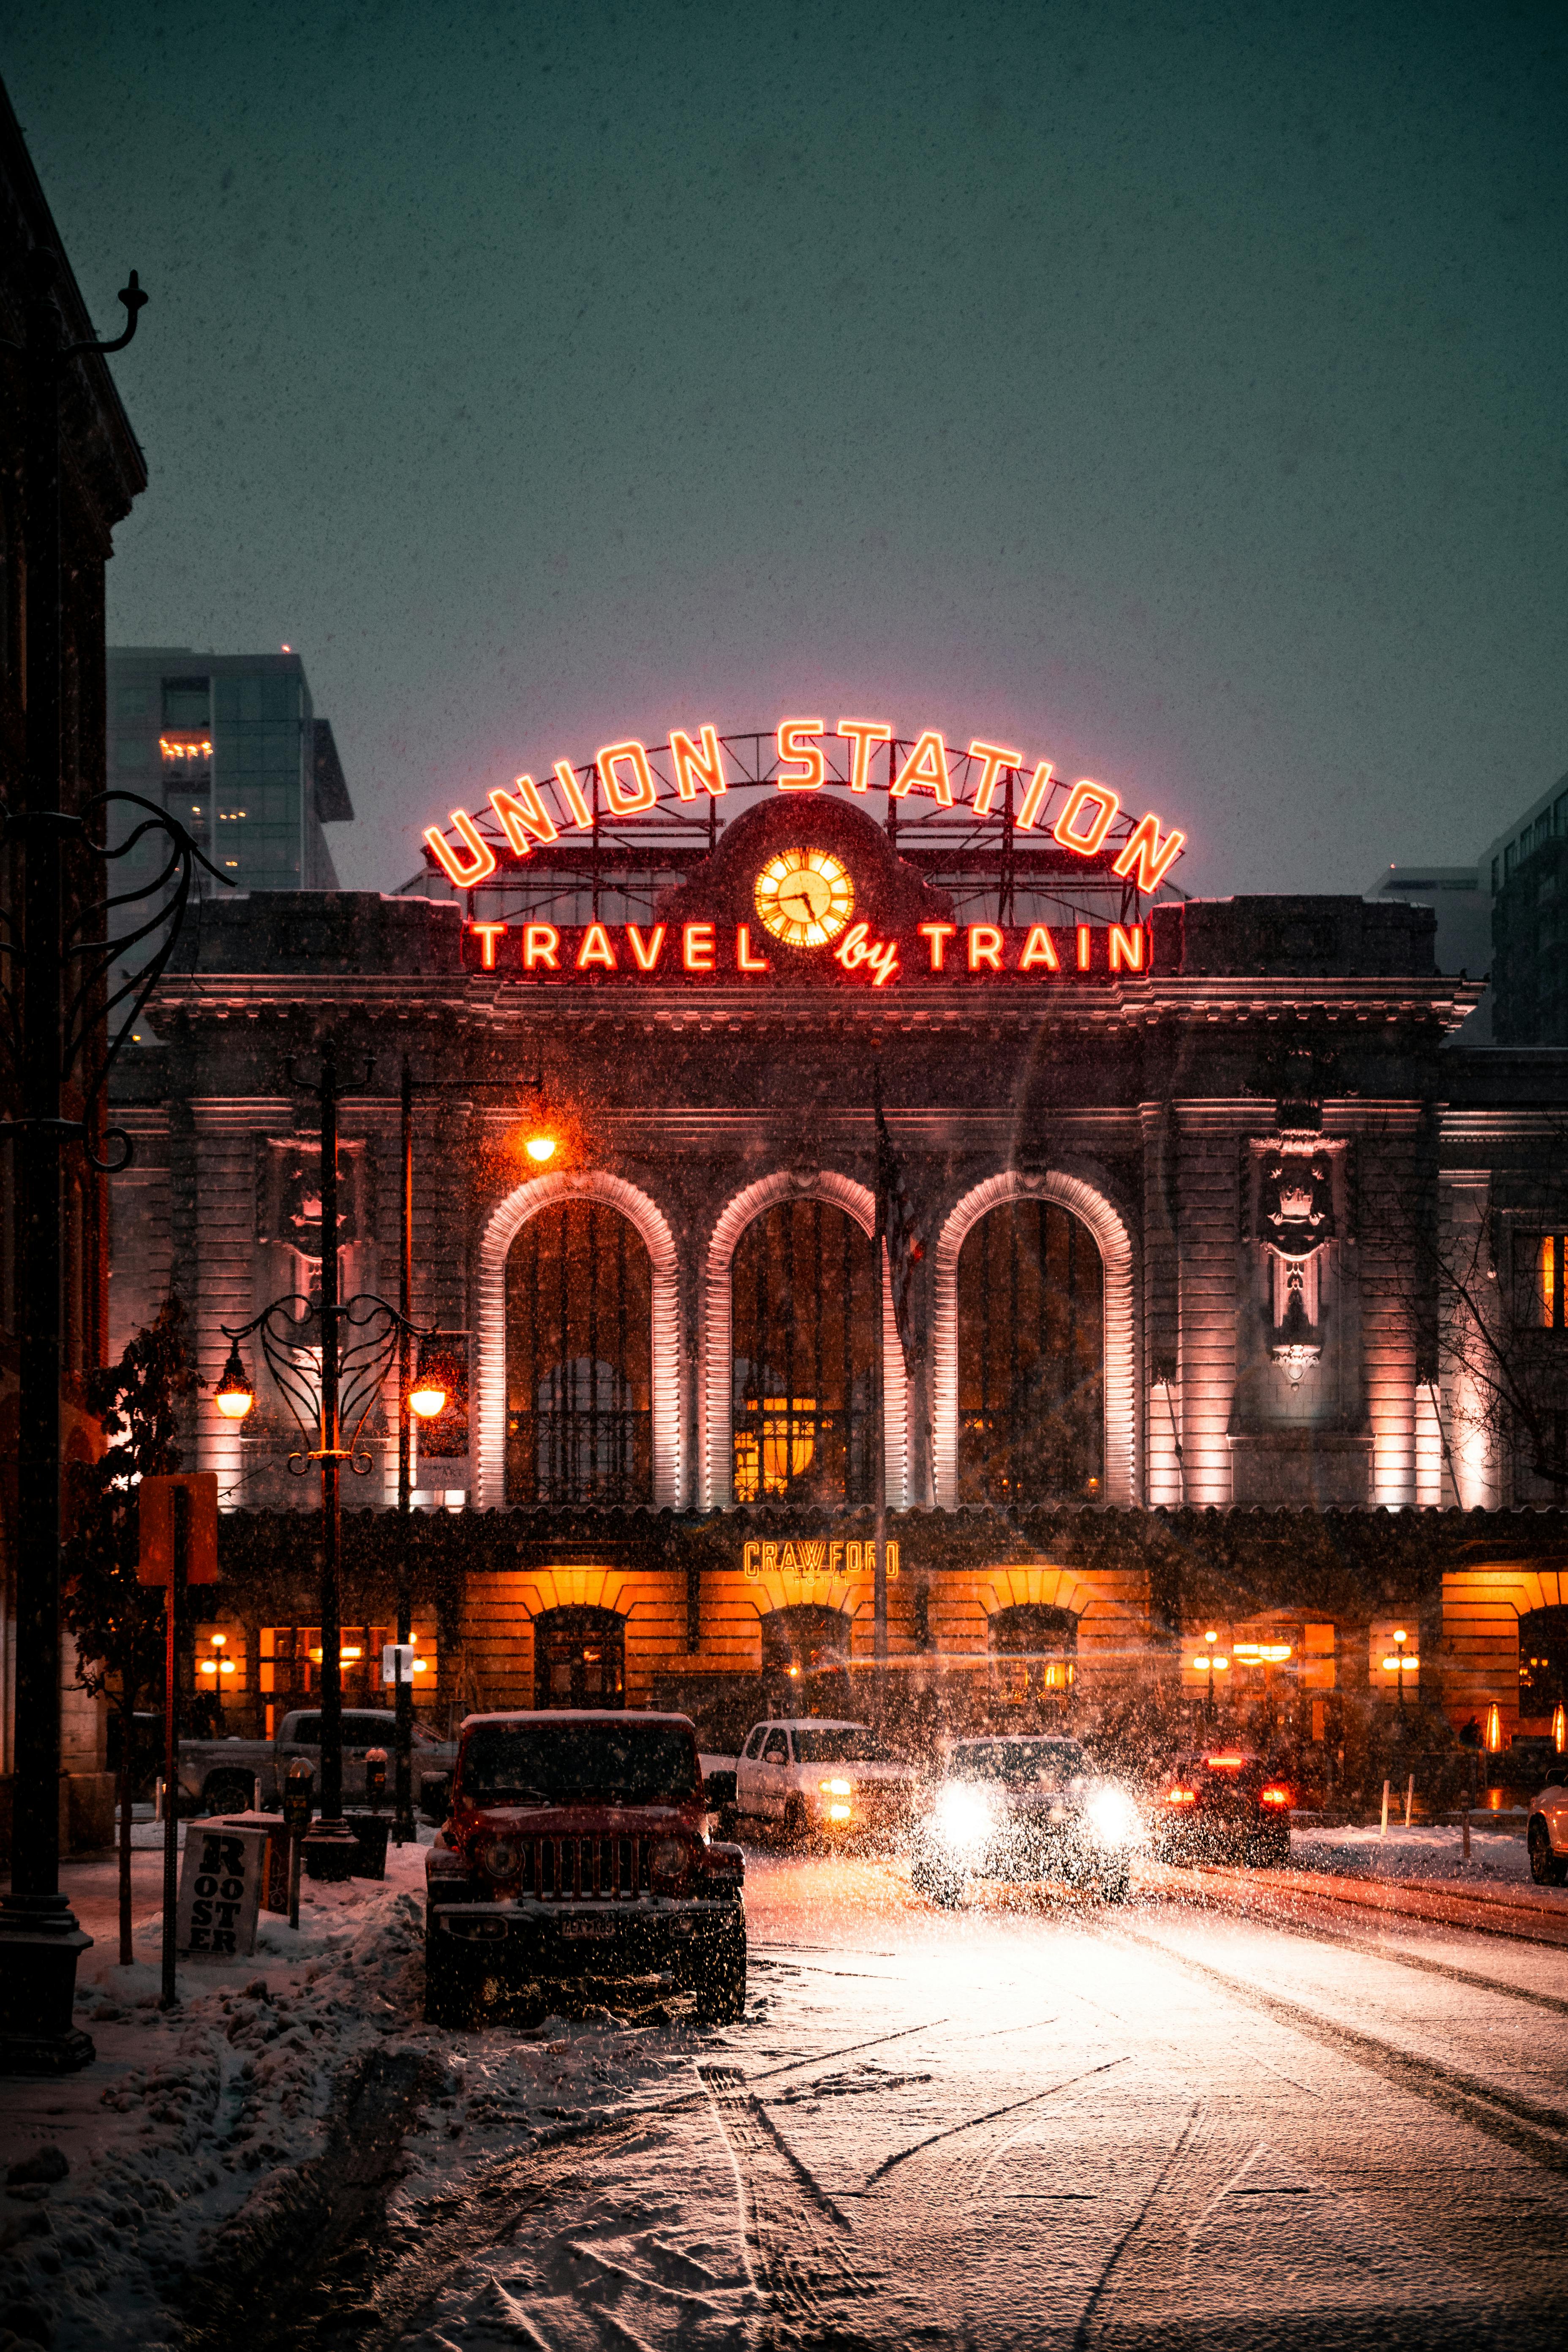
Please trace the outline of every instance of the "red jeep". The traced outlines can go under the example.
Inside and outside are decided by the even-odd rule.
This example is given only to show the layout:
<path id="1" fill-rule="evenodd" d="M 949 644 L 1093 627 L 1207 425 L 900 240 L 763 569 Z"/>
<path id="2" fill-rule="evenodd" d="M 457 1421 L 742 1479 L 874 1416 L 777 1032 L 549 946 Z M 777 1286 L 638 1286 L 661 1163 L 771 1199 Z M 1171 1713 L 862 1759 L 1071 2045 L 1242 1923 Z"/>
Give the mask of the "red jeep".
<path id="1" fill-rule="evenodd" d="M 747 1959 L 742 1853 L 735 1845 L 710 1843 L 695 1728 L 683 1716 L 603 1711 L 533 1711 L 468 1717 L 461 1726 L 447 1819 L 427 1857 L 426 2017 L 433 2024 L 467 2024 L 505 1990 L 534 1981 L 584 1976 L 629 1978 L 668 1972 L 696 1995 L 698 2018 L 708 2023 L 734 2022 L 743 2013 Z"/>

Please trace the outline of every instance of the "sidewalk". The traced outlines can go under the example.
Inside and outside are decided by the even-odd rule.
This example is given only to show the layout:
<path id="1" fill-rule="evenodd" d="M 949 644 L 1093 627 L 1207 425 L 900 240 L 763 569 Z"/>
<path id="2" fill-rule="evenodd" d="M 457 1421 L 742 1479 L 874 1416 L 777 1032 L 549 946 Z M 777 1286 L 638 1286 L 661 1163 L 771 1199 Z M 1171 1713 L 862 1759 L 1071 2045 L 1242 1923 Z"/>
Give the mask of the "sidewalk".
<path id="1" fill-rule="evenodd" d="M 15 2338 L 58 2352 L 170 2352 L 185 2341 L 189 2283 L 222 2231 L 224 2257 L 276 2241 L 305 2169 L 327 2147 L 334 2102 L 400 2055 L 422 2062 L 431 2084 L 397 2158 L 412 2200 L 447 2191 L 454 2173 L 561 2128 L 561 2121 L 688 2075 L 695 2055 L 722 2045 L 722 2034 L 668 2020 L 631 2024 L 591 2004 L 531 2026 L 498 2022 L 468 2032 L 436 2032 L 422 2022 L 425 1829 L 419 1845 L 388 1851 L 386 1882 L 302 1886 L 300 1930 L 264 1912 L 254 1958 L 182 1964 L 177 2010 L 159 2011 L 162 1850 L 139 1843 L 133 1864 L 134 1963 L 118 1965 L 117 1860 L 111 1854 L 62 1867 L 61 1886 L 95 1944 L 79 1964 L 77 2021 L 94 2039 L 98 2057 L 83 2073 L 58 2080 L 0 2080 L 0 2347 Z"/>
<path id="2" fill-rule="evenodd" d="M 358 2050 L 384 2035 L 422 2034 L 418 1974 L 424 1853 L 418 1846 L 389 1853 L 387 1883 L 304 1887 L 299 1931 L 263 1912 L 254 1957 L 180 1965 L 176 2010 L 160 2012 L 163 1854 L 161 1824 L 154 1845 L 140 1831 L 132 1862 L 133 1963 L 118 1962 L 118 1858 L 111 1854 L 61 1865 L 61 1886 L 93 1946 L 79 1962 L 76 2021 L 93 2037 L 97 2060 L 80 2073 L 58 2079 L 0 2078 L 0 2137 L 8 2189 L 0 2198 L 0 2328 L 68 2352 L 79 2347 L 174 2345 L 184 2332 L 161 2293 L 189 2268 L 205 2231 L 239 2208 L 273 2168 L 297 2165 L 319 2137 L 335 2076 Z M 44 2178 L 12 2182 L 17 2165 Z"/>

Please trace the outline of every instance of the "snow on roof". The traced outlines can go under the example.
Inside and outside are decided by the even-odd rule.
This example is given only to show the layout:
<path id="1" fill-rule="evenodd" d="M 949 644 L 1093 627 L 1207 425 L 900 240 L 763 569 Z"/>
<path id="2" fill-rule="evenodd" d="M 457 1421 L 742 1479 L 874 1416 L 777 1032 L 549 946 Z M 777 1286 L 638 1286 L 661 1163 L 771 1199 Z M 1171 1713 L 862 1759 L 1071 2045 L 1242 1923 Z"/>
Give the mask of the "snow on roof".
<path id="1" fill-rule="evenodd" d="M 871 1727 L 860 1720 L 808 1717 L 777 1717 L 765 1719 L 770 1726 L 775 1725 L 783 1727 L 863 1730 Z"/>
<path id="2" fill-rule="evenodd" d="M 517 1709 L 469 1715 L 463 1719 L 459 1730 L 479 1725 L 550 1722 L 610 1722 L 614 1723 L 679 1725 L 696 1730 L 690 1717 L 681 1713 L 635 1709 Z"/>

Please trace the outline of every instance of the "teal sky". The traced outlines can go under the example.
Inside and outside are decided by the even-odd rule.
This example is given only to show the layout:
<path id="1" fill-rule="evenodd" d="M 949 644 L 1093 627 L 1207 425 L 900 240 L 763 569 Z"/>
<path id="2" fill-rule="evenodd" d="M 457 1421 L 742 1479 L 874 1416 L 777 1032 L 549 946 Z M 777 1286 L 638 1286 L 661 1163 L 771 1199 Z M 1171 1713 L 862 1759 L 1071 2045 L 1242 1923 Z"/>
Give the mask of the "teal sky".
<path id="1" fill-rule="evenodd" d="M 418 827 L 516 772 L 674 725 L 770 726 L 785 709 L 852 712 L 1010 741 L 1185 826 L 1189 889 L 1362 889 L 1389 860 L 1466 861 L 1567 766 L 1568 15 L 1558 5 L 560 5 L 90 6 L 53 0 L 0 35 L 0 68 L 100 328 L 117 331 L 113 292 L 134 264 L 154 299 L 116 373 L 153 475 L 110 572 L 112 639 L 300 652 L 337 737 L 361 821 L 332 836 L 345 882 L 391 887 L 415 867 Z"/>

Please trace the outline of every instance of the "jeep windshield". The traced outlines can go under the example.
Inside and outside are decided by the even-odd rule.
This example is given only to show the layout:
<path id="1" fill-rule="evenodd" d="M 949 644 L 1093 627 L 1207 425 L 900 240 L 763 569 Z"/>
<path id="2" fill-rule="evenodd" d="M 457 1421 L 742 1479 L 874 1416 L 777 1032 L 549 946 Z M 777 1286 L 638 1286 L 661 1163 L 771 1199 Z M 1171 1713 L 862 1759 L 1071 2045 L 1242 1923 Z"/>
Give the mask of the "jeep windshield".
<path id="1" fill-rule="evenodd" d="M 883 1763 L 894 1760 L 884 1743 L 867 1727 L 837 1726 L 800 1728 L 793 1732 L 796 1759 L 803 1764 Z"/>
<path id="2" fill-rule="evenodd" d="M 948 1777 L 958 1780 L 1058 1789 L 1088 1773 L 1086 1755 L 1077 1742 L 1057 1739 L 1023 1740 L 1016 1739 L 966 1743 L 954 1749 Z"/>
<path id="3" fill-rule="evenodd" d="M 468 1801 L 551 1805 L 599 1801 L 637 1804 L 682 1801 L 698 1794 L 700 1787 L 694 1736 L 689 1728 L 667 1723 L 640 1724 L 627 1720 L 478 1726 L 468 1738 L 461 1766 L 461 1791 Z"/>

